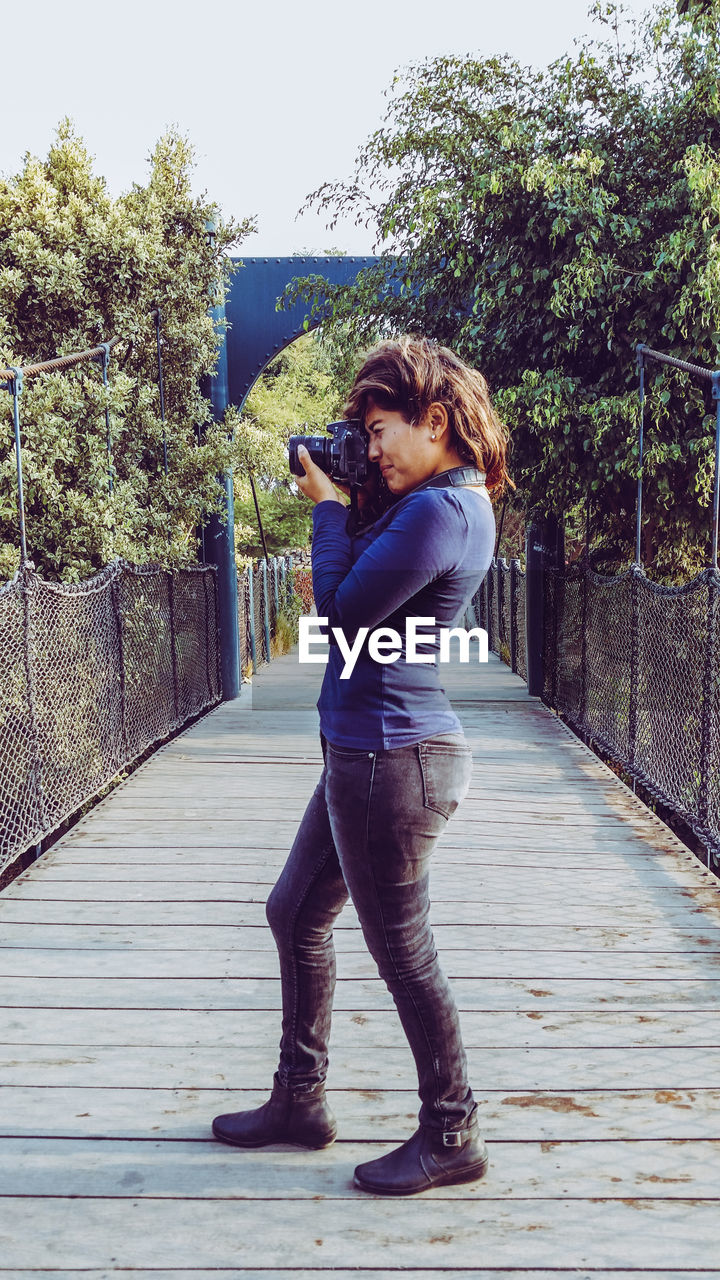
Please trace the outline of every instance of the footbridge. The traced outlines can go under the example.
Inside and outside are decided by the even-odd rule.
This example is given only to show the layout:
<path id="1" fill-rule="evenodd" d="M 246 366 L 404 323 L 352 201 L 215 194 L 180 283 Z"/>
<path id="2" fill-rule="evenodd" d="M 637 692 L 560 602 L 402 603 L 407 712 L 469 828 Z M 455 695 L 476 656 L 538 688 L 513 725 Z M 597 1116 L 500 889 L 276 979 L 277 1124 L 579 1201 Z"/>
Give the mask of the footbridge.
<path id="1" fill-rule="evenodd" d="M 672 1280 L 717 1275 L 720 1168 L 720 894 L 720 696 L 716 518 L 712 563 L 691 583 L 674 589 L 653 583 L 639 562 L 613 578 L 593 573 L 586 558 L 567 566 L 558 522 L 537 513 L 529 523 L 524 561 L 496 559 L 466 618 L 489 632 L 490 661 L 449 667 L 446 683 L 474 752 L 471 793 L 447 829 L 435 858 L 432 917 L 439 953 L 455 989 L 492 1167 L 483 1181 L 389 1202 L 354 1190 L 352 1169 L 411 1134 L 417 1110 L 411 1055 L 348 906 L 336 931 L 339 967 L 328 1086 L 340 1137 L 327 1151 L 234 1151 L 210 1139 L 212 1115 L 261 1103 L 268 1093 L 280 1035 L 280 976 L 263 906 L 321 768 L 316 714 L 318 670 L 273 654 L 278 615 L 295 592 L 311 608 L 308 572 L 287 556 L 237 573 L 217 529 L 208 531 L 209 563 L 175 571 L 115 562 L 86 584 L 42 583 L 29 565 L 0 590 L 2 867 L 26 865 L 0 892 L 0 1277 L 102 1280 L 334 1279 L 554 1277 Z M 292 334 L 273 303 L 274 341 L 243 346 L 253 375 Z M 213 399 L 240 398 L 244 381 L 222 358 Z M 18 440 L 20 369 L 7 371 Z M 109 363 L 110 343 L 85 354 Z"/>

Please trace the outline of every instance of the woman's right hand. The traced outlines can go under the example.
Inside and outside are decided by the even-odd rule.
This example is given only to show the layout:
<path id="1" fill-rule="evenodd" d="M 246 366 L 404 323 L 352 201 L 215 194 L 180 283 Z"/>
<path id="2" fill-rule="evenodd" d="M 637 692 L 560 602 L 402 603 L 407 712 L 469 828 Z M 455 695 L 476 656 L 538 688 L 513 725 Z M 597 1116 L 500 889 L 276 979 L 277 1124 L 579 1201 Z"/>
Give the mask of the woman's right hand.
<path id="1" fill-rule="evenodd" d="M 369 476 L 362 486 L 356 488 L 358 505 L 358 509 L 362 511 L 379 496 L 381 477 L 377 464 L 371 463 L 369 469 Z M 334 481 L 336 487 L 349 497 L 351 493 L 351 485 Z"/>

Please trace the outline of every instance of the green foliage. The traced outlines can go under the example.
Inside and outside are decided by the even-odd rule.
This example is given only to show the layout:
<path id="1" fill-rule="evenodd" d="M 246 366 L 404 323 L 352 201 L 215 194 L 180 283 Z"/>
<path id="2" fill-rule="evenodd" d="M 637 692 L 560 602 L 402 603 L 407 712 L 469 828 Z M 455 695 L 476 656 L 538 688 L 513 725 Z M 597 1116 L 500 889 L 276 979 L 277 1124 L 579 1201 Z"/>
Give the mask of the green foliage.
<path id="1" fill-rule="evenodd" d="M 312 512 L 308 502 L 291 491 L 289 486 L 282 484 L 271 490 L 261 488 L 256 481 L 256 491 L 268 554 L 272 556 L 282 555 L 308 546 L 312 527 Z M 264 555 L 253 498 L 244 498 L 242 485 L 235 502 L 235 543 L 238 556 L 258 559 Z"/>
<path id="2" fill-rule="evenodd" d="M 597 2 L 592 8 L 601 34 L 575 54 L 536 71 L 508 59 L 436 58 L 411 67 L 395 78 L 385 123 L 362 148 L 352 182 L 322 187 L 311 199 L 323 209 L 375 225 L 383 260 L 350 287 L 323 286 L 334 318 L 359 343 L 378 332 L 421 331 L 451 345 L 485 372 L 512 432 L 512 464 L 520 504 L 569 513 L 590 493 L 594 533 L 618 565 L 631 559 L 634 537 L 638 410 L 634 345 L 641 342 L 709 367 L 720 363 L 720 0 L 693 0 L 686 18 L 667 0 L 639 22 L 624 19 L 621 5 Z M 703 385 L 652 366 L 648 375 L 645 552 L 661 576 L 697 570 L 705 560 L 709 543 L 714 408 Z M 293 296 L 307 295 L 319 282 L 296 282 Z"/>
<path id="3" fill-rule="evenodd" d="M 0 180 L 0 366 L 22 365 L 90 347 L 119 334 L 123 339 L 110 356 L 108 397 L 113 445 L 114 491 L 108 492 L 104 391 L 99 363 L 27 379 L 20 405 L 29 554 L 43 576 L 75 581 L 95 571 L 117 554 L 132 560 L 182 563 L 196 558 L 195 528 L 206 512 L 223 510 L 216 478 L 232 458 L 226 428 L 208 423 L 209 405 L 199 391 L 199 378 L 214 370 L 218 340 L 208 313 L 208 302 L 221 300 L 228 280 L 227 249 L 253 228 L 251 222 L 220 222 L 215 207 L 191 194 L 192 152 L 186 140 L 173 131 L 162 139 L 151 156 L 149 181 L 113 201 L 69 122 L 64 122 L 45 162 L 28 155 L 18 176 Z M 0 454 L 0 578 L 10 577 L 20 562 L 10 396 L 4 392 L 0 401 L 0 431 L 5 444 Z M 155 324 L 147 313 L 161 307 L 169 473 L 165 479 L 156 361 Z M 208 243 L 205 221 L 215 214 L 218 225 L 214 245 Z"/>
<path id="4" fill-rule="evenodd" d="M 292 434 L 324 434 L 327 423 L 340 417 L 344 394 L 352 378 L 352 369 L 346 349 L 338 340 L 330 344 L 314 332 L 298 339 L 279 354 L 266 369 L 253 387 L 242 415 L 233 414 L 235 462 L 236 520 L 236 546 L 239 554 L 262 555 L 262 549 L 248 473 L 253 474 L 269 554 L 278 555 L 308 545 L 312 524 L 310 503 L 301 495 L 292 481 L 287 462 L 287 441 Z"/>

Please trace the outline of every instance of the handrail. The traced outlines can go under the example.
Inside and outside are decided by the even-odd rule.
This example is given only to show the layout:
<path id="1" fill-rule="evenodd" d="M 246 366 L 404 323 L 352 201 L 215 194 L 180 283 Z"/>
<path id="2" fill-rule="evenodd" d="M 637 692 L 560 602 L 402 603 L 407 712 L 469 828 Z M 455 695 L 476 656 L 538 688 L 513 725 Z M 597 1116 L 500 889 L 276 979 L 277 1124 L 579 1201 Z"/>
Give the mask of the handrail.
<path id="1" fill-rule="evenodd" d="M 647 358 L 693 374 L 709 381 L 720 376 L 720 370 L 712 370 L 702 366 L 673 357 L 653 349 L 641 343 L 636 346 L 638 361 Z"/>
<path id="2" fill-rule="evenodd" d="M 102 343 L 85 350 L 56 357 L 46 361 L 0 369 L 0 381 L 13 381 L 18 370 L 26 378 L 40 373 L 58 370 L 62 370 L 87 361 L 104 357 L 105 353 L 118 344 L 122 339 L 118 336 L 114 336 L 106 343 Z M 160 309 L 155 308 L 147 314 L 148 318 L 157 318 Z"/>

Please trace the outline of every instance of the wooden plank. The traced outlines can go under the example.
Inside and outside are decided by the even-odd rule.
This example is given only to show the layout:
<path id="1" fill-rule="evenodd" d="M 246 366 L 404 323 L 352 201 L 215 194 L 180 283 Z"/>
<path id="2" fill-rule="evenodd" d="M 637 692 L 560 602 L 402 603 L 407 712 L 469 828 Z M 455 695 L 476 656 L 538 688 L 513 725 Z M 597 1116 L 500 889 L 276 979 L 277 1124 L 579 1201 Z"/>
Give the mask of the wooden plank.
<path id="1" fill-rule="evenodd" d="M 78 823 L 65 839 L 70 847 L 116 845 L 142 849 L 180 848 L 192 843 L 199 848 L 290 847 L 298 824 L 296 817 L 284 821 L 273 818 L 251 824 L 233 819 L 212 821 L 182 822 L 146 821 L 142 823 L 111 821 L 93 824 L 92 828 Z M 650 829 L 636 835 L 619 825 L 612 833 L 604 831 L 597 833 L 550 828 L 541 838 L 535 825 L 483 819 L 482 824 L 463 824 L 459 819 L 454 821 L 446 839 L 485 849 L 499 847 L 521 851 L 545 847 L 560 851 L 571 851 L 582 856 L 595 852 L 616 854 L 623 850 L 636 854 L 649 846 L 652 850 L 671 851 L 676 847 L 669 837 L 654 836 Z"/>
<path id="2" fill-rule="evenodd" d="M 212 1115 L 261 1105 L 268 1097 L 273 1064 L 269 1056 L 266 1077 L 261 1088 L 221 1087 L 206 1081 L 196 1088 L 183 1089 L 167 1086 L 148 1088 L 125 1082 L 108 1086 L 52 1084 L 50 1075 L 42 1085 L 0 1086 L 0 1136 L 77 1137 L 190 1140 L 208 1140 Z M 483 1131 L 489 1140 L 520 1141 L 556 1141 L 720 1139 L 720 1086 L 688 1090 L 662 1088 L 522 1091 L 490 1090 L 474 1087 Z M 419 1102 L 416 1092 L 408 1087 L 355 1090 L 337 1086 L 342 1073 L 331 1066 L 328 1095 L 344 1141 L 402 1142 L 416 1127 Z"/>
<path id="3" fill-rule="evenodd" d="M 230 1270 L 219 1268 L 208 1270 L 201 1268 L 158 1269 L 118 1268 L 112 1266 L 112 1280 L 256 1280 L 258 1271 L 236 1266 Z M 540 1271 L 522 1269 L 522 1280 L 638 1280 L 638 1271 L 593 1269 L 592 1273 L 575 1268 L 567 1269 L 563 1267 Z M 109 1280 L 107 1269 L 51 1270 L 43 1267 L 41 1273 L 37 1269 L 13 1268 L 13 1280 L 62 1280 Z M 350 1270 L 332 1267 L 332 1280 L 398 1280 L 398 1269 L 354 1268 Z M 698 1271 L 643 1269 L 642 1280 L 698 1280 Z M 452 1280 L 498 1280 L 498 1271 L 474 1267 L 470 1270 L 452 1267 Z M 292 1280 L 327 1280 L 329 1272 L 325 1269 L 292 1268 Z M 428 1280 L 432 1274 L 425 1268 L 418 1270 L 402 1268 L 402 1280 Z M 287 1280 L 290 1273 L 284 1266 L 282 1270 L 262 1268 L 262 1280 Z M 701 1274 L 707 1278 L 719 1276 L 720 1272 L 705 1270 Z M 0 1275 L 4 1271 L 0 1261 Z"/>
<path id="4" fill-rule="evenodd" d="M 255 751 L 224 758 L 220 752 L 217 757 L 171 759 L 161 750 L 139 770 L 117 784 L 117 794 L 139 785 L 144 790 L 150 790 L 152 781 L 162 780 L 162 787 L 176 782 L 179 769 L 200 795 L 207 781 L 216 777 L 218 787 L 225 791 L 229 783 L 250 791 L 257 791 L 259 781 L 275 787 L 278 778 L 287 779 L 290 789 L 309 788 L 319 776 L 323 763 L 321 753 L 308 759 L 278 756 L 263 759 L 261 738 Z M 593 757 L 597 772 L 587 768 L 585 759 L 569 758 L 561 762 L 560 757 L 527 763 L 522 758 L 493 760 L 486 752 L 475 751 L 471 793 L 476 789 L 481 792 L 488 786 L 502 785 L 510 790 L 521 780 L 523 794 L 563 794 L 569 790 L 587 795 L 600 789 L 601 794 L 610 795 L 619 780 L 602 766 L 600 761 Z M 641 803 L 628 788 L 624 788 L 640 808 Z"/>
<path id="5" fill-rule="evenodd" d="M 224 1044 L 213 1047 L 186 1046 L 180 1055 L 174 1048 L 152 1046 L 8 1045 L 0 1062 L 0 1084 L 19 1085 L 48 1083 L 69 1086 L 88 1085 L 107 1086 L 124 1079 L 141 1088 L 176 1086 L 185 1089 L 213 1086 L 263 1088 L 277 1057 L 278 1024 L 265 1043 L 247 1044 L 242 1052 Z M 565 1090 L 614 1089 L 696 1090 L 720 1077 L 720 1048 L 597 1048 L 582 1054 L 571 1048 L 493 1049 L 468 1047 L 470 1081 L 491 1079 L 495 1088 L 507 1091 L 553 1091 L 561 1079 Z M 341 1051 L 338 1065 L 345 1088 L 401 1087 L 416 1077 L 409 1046 L 399 1042 L 383 1047 L 381 1056 L 368 1065 L 359 1028 L 353 1052 Z"/>
<path id="6" fill-rule="evenodd" d="M 571 870 L 583 866 L 588 869 L 611 870 L 620 878 L 625 870 L 671 866 L 695 875 L 705 872 L 710 885 L 718 882 L 687 849 L 682 856 L 673 851 L 659 851 L 645 844 L 624 851 L 617 848 L 601 850 L 595 848 L 582 851 L 545 848 L 529 844 L 525 847 L 455 840 L 451 828 L 434 855 L 435 864 L 542 868 L 549 873 L 557 869 Z M 63 844 L 55 847 L 42 856 L 35 869 L 40 873 L 44 867 L 67 867 L 69 874 L 75 866 L 111 866 L 126 867 L 243 865 L 261 858 L 270 865 L 281 867 L 289 853 L 290 843 L 279 838 L 261 840 L 259 836 L 255 839 L 247 838 L 244 845 L 208 845 L 200 848 L 179 842 L 161 848 L 120 846 L 110 843 L 94 845 L 91 838 L 76 845 Z"/>
<path id="7" fill-rule="evenodd" d="M 321 762 L 277 761 L 270 765 L 264 765 L 248 758 L 232 762 L 212 761 L 179 764 L 160 760 L 151 767 L 119 783 L 103 804 L 137 795 L 147 804 L 164 803 L 165 794 L 180 792 L 180 777 L 191 785 L 194 802 L 200 806 L 212 803 L 208 792 L 215 788 L 221 789 L 235 799 L 259 795 L 261 790 L 273 789 L 282 781 L 282 795 L 300 798 L 309 794 L 321 772 Z M 615 806 L 618 792 L 607 777 L 590 778 L 580 769 L 569 777 L 566 770 L 558 765 L 526 772 L 522 777 L 522 793 L 535 805 L 551 807 L 558 797 L 567 797 L 573 807 Z M 484 802 L 495 797 L 506 802 L 517 793 L 518 773 L 485 760 L 476 762 L 465 804 L 473 801 Z M 629 791 L 631 801 L 640 814 L 648 815 L 645 806 Z"/>
<path id="8" fill-rule="evenodd" d="M 596 822 L 600 819 L 618 820 L 617 804 L 613 805 L 611 795 L 606 799 L 593 787 L 582 800 L 575 786 L 568 785 L 549 794 L 546 789 L 536 792 L 524 791 L 522 810 L 518 813 L 517 785 L 508 784 L 504 791 L 497 787 L 471 788 L 457 814 L 485 816 L 483 810 L 491 803 L 493 811 L 492 816 L 507 814 L 530 820 L 537 818 L 541 824 Z M 119 788 L 103 801 L 98 814 L 117 816 L 165 816 L 190 817 L 213 815 L 217 810 L 217 796 L 210 794 L 188 796 L 187 781 L 183 775 L 174 779 L 165 778 L 161 789 L 155 784 L 131 789 Z M 267 802 L 257 795 L 255 790 L 236 788 L 226 795 L 222 806 L 227 815 L 252 819 L 267 817 Z M 288 785 L 279 770 L 277 776 L 265 781 L 282 786 L 283 807 L 286 812 L 296 811 L 301 814 L 314 788 L 312 782 L 299 786 Z M 645 817 L 636 803 L 638 817 Z M 557 805 L 562 805 L 562 814 L 558 816 Z"/>
<path id="9" fill-rule="evenodd" d="M 257 1202 L 143 1199 L 130 1196 L 126 1200 L 19 1197 L 12 1201 L 12 1231 L 0 1226 L 0 1251 L 6 1268 L 33 1265 L 59 1268 L 126 1267 L 182 1267 L 202 1253 L 202 1264 L 221 1268 L 318 1267 L 327 1269 L 346 1266 L 349 1256 L 367 1268 L 386 1266 L 390 1254 L 394 1268 L 444 1269 L 475 1266 L 480 1248 L 485 1268 L 602 1267 L 654 1267 L 713 1268 L 717 1259 L 717 1202 L 711 1201 L 634 1199 L 630 1201 L 540 1200 L 503 1201 L 494 1199 L 490 1189 L 469 1208 L 463 1199 L 379 1199 L 359 1194 L 352 1201 L 316 1200 L 309 1211 L 301 1201 L 264 1200 L 259 1231 Z"/>
<path id="10" fill-rule="evenodd" d="M 69 1008 L 5 1010 L 3 1039 L 7 1047 L 15 1045 L 56 1045 L 117 1046 L 212 1047 L 222 1042 L 228 1048 L 244 1049 L 249 1039 L 265 1044 L 279 1033 L 280 1021 L 277 1010 L 254 1010 L 232 1015 L 220 1010 L 155 1010 L 151 1023 L 146 1010 L 114 1009 L 109 1021 L 106 1009 Z M 461 1014 L 463 1038 L 467 1048 L 604 1048 L 695 1047 L 700 1052 L 717 1044 L 717 1034 L 706 1011 L 679 1009 L 656 1012 L 641 1011 L 583 1012 L 468 1011 Z M 391 1008 L 356 1011 L 336 1009 L 332 1022 L 333 1059 L 352 1049 L 374 1054 L 399 1040 L 397 1013 Z"/>
<path id="11" fill-rule="evenodd" d="M 604 905 L 627 905 L 628 893 L 638 905 L 652 904 L 660 887 L 667 901 L 676 904 L 679 899 L 720 908 L 720 890 L 699 876 L 662 873 L 628 871 L 625 884 L 619 883 L 617 876 L 579 870 L 555 874 L 550 884 L 545 870 L 441 866 L 430 876 L 433 902 L 447 904 L 455 902 L 495 902 L 534 903 L 539 908 L 566 892 L 572 893 L 574 901 L 581 905 L 592 904 L 601 896 Z M 166 871 L 164 879 L 131 874 L 99 877 L 21 876 L 6 888 L 2 901 L 46 902 L 50 901 L 215 902 L 257 901 L 259 896 L 265 897 L 277 879 L 281 866 L 256 865 L 230 873 L 227 869 L 198 878 L 170 876 Z"/>
<path id="12" fill-rule="evenodd" d="M 481 956 L 490 951 L 523 951 L 536 944 L 539 955 L 548 950 L 595 953 L 628 952 L 628 971 L 633 973 L 636 960 L 640 961 L 643 952 L 690 955 L 702 954 L 713 955 L 718 947 L 717 930 L 686 927 L 604 926 L 549 925 L 531 922 L 526 925 L 435 925 L 434 937 L 442 954 L 473 950 Z M 266 950 L 275 953 L 275 944 L 266 923 L 244 926 L 208 925 L 182 929 L 180 934 L 172 924 L 122 926 L 83 924 L 66 920 L 62 923 L 29 922 L 18 924 L 4 923 L 0 935 L 0 956 L 17 950 L 98 951 L 122 949 L 142 952 L 180 949 L 191 957 L 197 952 L 216 950 L 236 952 Z M 338 927 L 333 935 L 337 954 L 367 951 L 356 929 Z"/>
<path id="13" fill-rule="evenodd" d="M 125 978 L 249 978 L 278 976 L 278 961 L 273 941 L 263 949 L 257 945 L 259 938 L 246 936 L 246 941 L 233 949 L 149 949 L 136 945 L 120 949 L 80 949 L 0 947 L 0 977 L 59 979 L 73 979 L 77 976 L 112 979 Z M 631 972 L 633 981 L 701 977 L 720 978 L 720 952 L 684 954 L 680 949 L 674 952 L 591 951 L 582 949 L 581 939 L 575 941 L 575 950 L 502 950 L 491 946 L 483 950 L 439 949 L 442 966 L 449 978 L 521 978 L 534 982 L 543 979 L 589 979 L 622 980 Z M 358 939 L 356 951 L 338 951 L 338 979 L 377 977 L 376 965 Z"/>
<path id="14" fill-rule="evenodd" d="M 548 877 L 548 871 L 572 873 L 572 884 L 616 888 L 623 872 L 629 884 L 716 887 L 716 878 L 697 864 L 662 855 L 619 858 L 615 856 L 582 860 L 573 855 L 563 864 L 559 857 L 544 851 L 521 863 L 515 850 L 501 860 L 496 851 L 470 850 L 447 845 L 437 853 L 431 872 L 433 885 L 457 884 L 460 876 L 466 883 L 516 882 L 521 879 Z M 73 850 L 74 857 L 42 858 L 13 882 L 15 888 L 31 884 L 122 880 L 128 883 L 147 883 L 171 879 L 174 883 L 251 881 L 274 882 L 285 862 L 287 851 L 283 850 L 246 850 L 230 853 L 220 850 L 210 857 L 207 850 L 181 852 L 164 850 L 158 858 L 146 855 L 143 861 L 137 853 L 133 861 L 101 849 L 97 857 L 85 850 Z"/>
<path id="15" fill-rule="evenodd" d="M 300 819 L 315 787 L 310 787 L 304 795 L 293 798 L 283 795 L 282 817 L 268 810 L 268 801 L 258 802 L 251 798 L 224 796 L 218 814 L 218 803 L 205 807 L 188 801 L 175 803 L 171 798 L 165 804 L 143 805 L 139 798 L 131 805 L 113 801 L 112 797 L 99 806 L 92 820 L 93 831 L 117 828 L 120 832 L 139 823 L 154 828 L 159 825 L 179 828 L 184 823 L 207 823 L 212 832 L 227 833 L 231 825 L 240 822 L 255 822 L 280 826 Z M 487 833 L 507 824 L 521 835 L 529 827 L 537 830 L 536 839 L 551 838 L 558 832 L 571 832 L 576 838 L 595 833 L 630 841 L 632 833 L 627 830 L 628 815 L 608 809 L 593 811 L 565 806 L 562 798 L 558 797 L 559 809 L 534 807 L 527 802 L 519 804 L 518 799 L 505 805 L 484 800 L 464 801 L 452 819 L 452 831 L 466 831 L 469 824 L 477 835 L 478 823 Z M 638 813 L 636 826 L 648 835 L 655 835 L 651 822 Z M 88 824 L 86 818 L 73 829 L 77 833 L 86 829 Z"/>
<path id="16" fill-rule="evenodd" d="M 224 908 L 263 906 L 277 877 L 266 873 L 254 880 L 240 877 L 225 881 L 199 881 L 176 884 L 174 880 L 157 881 L 135 880 L 70 881 L 60 880 L 25 882 L 18 887 L 10 886 L 3 902 L 26 906 L 23 915 L 64 903 L 114 905 L 191 904 L 203 908 L 209 903 Z M 485 910 L 489 913 L 512 905 L 519 913 L 541 912 L 556 905 L 558 898 L 572 893 L 577 912 L 597 914 L 597 899 L 601 898 L 603 911 L 608 913 L 626 906 L 627 900 L 616 884 L 609 882 L 605 893 L 600 883 L 596 895 L 590 886 L 563 881 L 559 876 L 554 884 L 530 878 L 526 883 L 521 876 L 488 882 L 482 876 L 434 877 L 431 887 L 435 920 L 442 913 L 451 923 L 456 913 L 460 922 L 470 923 Z M 677 908 L 688 902 L 718 915 L 712 924 L 720 940 L 720 901 L 714 888 L 667 886 L 663 890 L 665 903 L 676 919 Z M 656 896 L 652 882 L 646 887 L 640 883 L 633 885 L 638 914 L 646 919 L 657 918 L 655 907 Z M 357 917 L 349 902 L 345 911 L 345 920 Z M 254 915 L 248 917 L 248 923 L 256 921 Z"/>
<path id="17" fill-rule="evenodd" d="M 60 1178 L 64 1196 L 122 1198 L 133 1197 L 201 1200 L 260 1201 L 271 1199 L 302 1201 L 330 1198 L 338 1202 L 358 1199 L 348 1175 L 358 1162 L 392 1149 L 392 1142 L 371 1144 L 343 1141 L 320 1153 L 281 1145 L 255 1152 L 234 1152 L 212 1141 L 201 1142 L 62 1140 L 45 1137 L 6 1139 L 0 1147 L 0 1197 L 56 1196 Z M 589 1198 L 698 1199 L 717 1200 L 720 1177 L 720 1142 L 706 1141 L 639 1142 L 497 1142 L 490 1145 L 490 1172 L 483 1182 L 436 1189 L 424 1200 L 462 1201 Z"/>
<path id="18" fill-rule="evenodd" d="M 75 924 L 136 926 L 159 925 L 194 928 L 222 925 L 247 926 L 265 926 L 265 892 L 260 886 L 254 901 L 182 902 L 91 902 L 75 899 L 72 904 L 72 917 Z M 700 926 L 704 932 L 716 933 L 720 918 L 720 905 L 713 900 L 693 903 L 682 899 L 675 901 L 663 898 L 641 904 L 596 901 L 578 902 L 573 913 L 574 925 L 608 929 Z M 567 920 L 567 905 L 562 899 L 554 900 L 551 892 L 549 901 L 540 906 L 535 901 L 461 902 L 434 902 L 431 909 L 432 925 L 483 927 L 495 925 L 536 927 L 539 915 L 544 925 L 562 926 Z M 47 926 L 65 923 L 69 909 L 66 902 L 17 898 L 3 894 L 0 898 L 0 924 L 40 923 Z M 357 927 L 356 915 L 349 903 L 343 911 L 336 929 Z"/>
<path id="19" fill-rule="evenodd" d="M 72 979 L 16 977 L 0 979 L 0 1007 L 60 1008 L 64 1007 L 166 1009 L 178 1008 L 251 1010 L 280 1008 L 279 978 L 264 977 L 220 978 L 208 979 L 195 977 L 119 979 L 79 976 Z M 625 1009 L 632 1010 L 701 1009 L 711 1011 L 720 1009 L 720 982 L 713 978 L 667 979 L 520 979 L 483 976 L 453 979 L 453 990 L 460 1011 L 524 1009 L 530 1011 Z M 374 1008 L 393 1008 L 391 998 L 381 979 L 350 979 L 339 981 L 333 1007 L 354 1012 Z"/>

